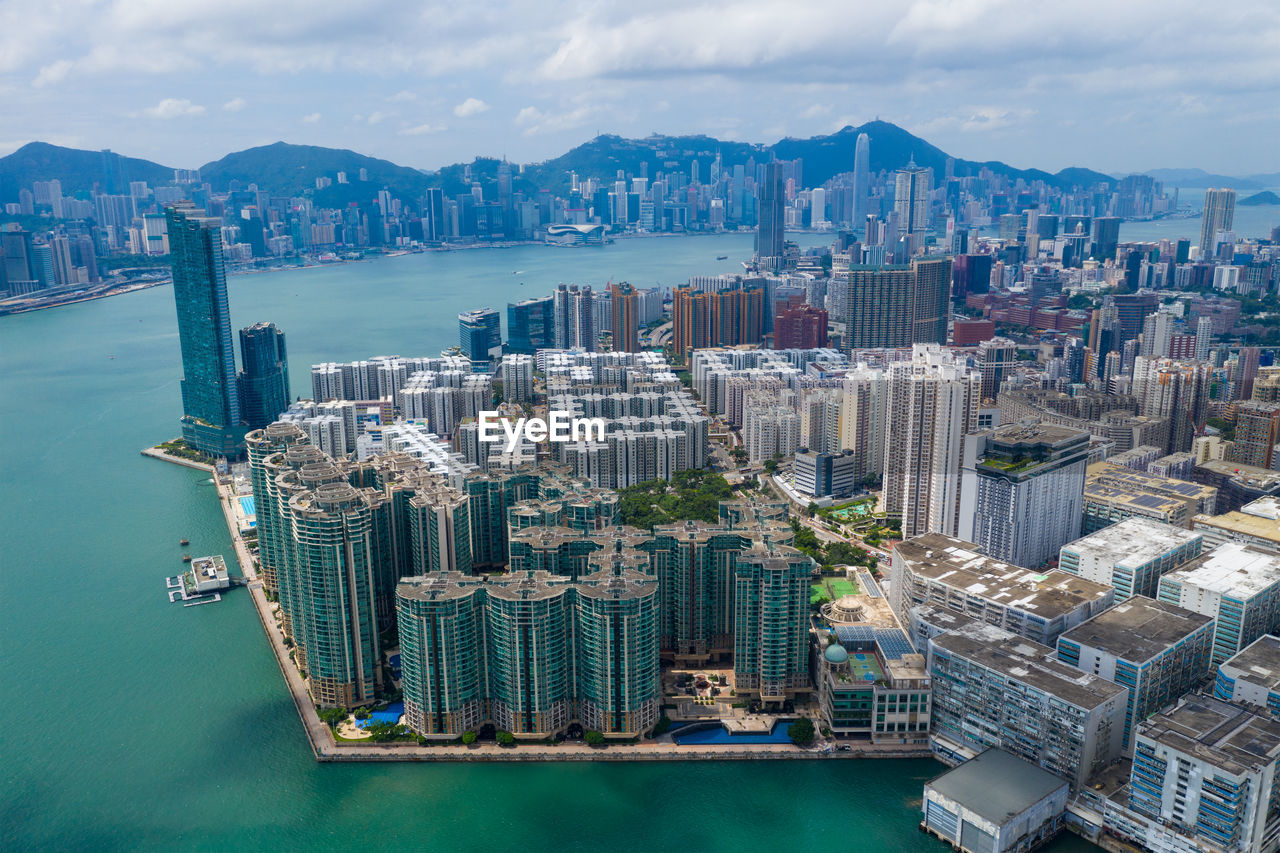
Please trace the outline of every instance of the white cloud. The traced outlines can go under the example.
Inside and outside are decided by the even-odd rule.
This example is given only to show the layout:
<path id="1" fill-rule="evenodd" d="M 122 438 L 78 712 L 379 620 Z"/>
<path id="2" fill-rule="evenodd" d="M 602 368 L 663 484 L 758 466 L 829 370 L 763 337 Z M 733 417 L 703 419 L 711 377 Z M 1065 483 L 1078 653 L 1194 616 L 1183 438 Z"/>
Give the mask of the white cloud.
<path id="1" fill-rule="evenodd" d="M 517 125 L 529 125 L 540 121 L 546 117 L 546 114 L 532 106 L 526 106 L 520 110 L 514 120 Z"/>
<path id="2" fill-rule="evenodd" d="M 397 132 L 399 136 L 416 136 L 437 133 L 447 129 L 441 125 L 433 125 L 428 123 L 424 123 L 419 125 L 403 128 Z"/>
<path id="3" fill-rule="evenodd" d="M 455 116 L 462 117 L 467 117 L 479 114 L 488 111 L 491 106 L 482 100 L 473 97 L 469 97 L 454 107 L 453 112 Z"/>
<path id="4" fill-rule="evenodd" d="M 164 98 L 154 106 L 146 109 L 142 112 L 149 117 L 161 119 L 169 119 L 204 114 L 205 107 L 192 103 L 188 98 Z"/>
<path id="5" fill-rule="evenodd" d="M 375 111 L 368 116 L 367 121 L 368 125 L 375 125 L 380 123 L 388 117 L 388 114 L 380 111 Z"/>
<path id="6" fill-rule="evenodd" d="M 70 61 L 63 59 L 42 67 L 33 83 L 37 88 L 58 83 L 72 70 L 73 65 Z"/>
<path id="7" fill-rule="evenodd" d="M 830 104 L 814 104 L 799 113 L 801 118 L 812 119 L 827 115 L 833 110 Z"/>
<path id="8" fill-rule="evenodd" d="M 416 94 L 408 90 L 402 90 L 388 98 L 389 101 L 394 102 L 408 102 L 413 101 L 417 98 Z"/>
<path id="9" fill-rule="evenodd" d="M 229 112 L 234 112 L 242 110 L 247 105 L 245 99 L 241 97 L 236 97 L 223 104 L 222 109 Z"/>
<path id="10" fill-rule="evenodd" d="M 320 112 L 314 112 L 302 117 L 301 121 L 304 123 L 313 124 L 319 122 L 322 116 Z"/>

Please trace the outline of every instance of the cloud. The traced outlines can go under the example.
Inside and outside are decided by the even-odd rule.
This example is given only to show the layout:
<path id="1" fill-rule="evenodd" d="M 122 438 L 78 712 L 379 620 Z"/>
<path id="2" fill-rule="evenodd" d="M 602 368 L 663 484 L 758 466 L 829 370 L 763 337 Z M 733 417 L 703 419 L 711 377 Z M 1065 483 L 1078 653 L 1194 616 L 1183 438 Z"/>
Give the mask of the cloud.
<path id="1" fill-rule="evenodd" d="M 160 101 L 154 106 L 143 110 L 144 114 L 150 117 L 161 119 L 170 119 L 182 117 L 200 115 L 205 112 L 205 107 L 192 103 L 189 99 L 165 98 Z"/>
<path id="2" fill-rule="evenodd" d="M 376 125 L 380 123 L 388 117 L 388 114 L 380 111 L 375 111 L 368 116 L 367 121 L 368 125 Z"/>
<path id="3" fill-rule="evenodd" d="M 389 101 L 394 102 L 409 102 L 414 100 L 418 97 L 416 94 L 408 90 L 402 90 L 388 98 Z"/>
<path id="4" fill-rule="evenodd" d="M 320 112 L 314 112 L 302 117 L 301 120 L 304 123 L 313 124 L 319 122 L 322 116 Z"/>
<path id="5" fill-rule="evenodd" d="M 491 106 L 482 100 L 473 97 L 469 97 L 454 107 L 453 112 L 455 116 L 462 117 L 467 117 L 479 114 L 488 111 Z"/>
<path id="6" fill-rule="evenodd" d="M 427 123 L 417 125 L 403 128 L 397 132 L 399 136 L 416 136 L 437 133 L 447 129 L 441 125 L 434 125 Z"/>
<path id="7" fill-rule="evenodd" d="M 581 105 L 560 113 L 549 113 L 532 106 L 523 107 L 517 114 L 514 120 L 515 124 L 524 128 L 523 135 L 528 136 L 574 129 L 582 126 L 588 117 L 597 110 L 589 105 Z"/>
<path id="8" fill-rule="evenodd" d="M 799 113 L 801 118 L 809 119 L 818 118 L 829 114 L 832 110 L 831 104 L 814 104 Z"/>
<path id="9" fill-rule="evenodd" d="M 33 83 L 37 87 L 42 87 L 60 82 L 73 69 L 73 62 L 63 59 L 42 67 Z"/>
<path id="10" fill-rule="evenodd" d="M 236 97 L 223 104 L 222 109 L 229 112 L 234 112 L 242 110 L 247 105 L 245 99 L 241 97 Z"/>

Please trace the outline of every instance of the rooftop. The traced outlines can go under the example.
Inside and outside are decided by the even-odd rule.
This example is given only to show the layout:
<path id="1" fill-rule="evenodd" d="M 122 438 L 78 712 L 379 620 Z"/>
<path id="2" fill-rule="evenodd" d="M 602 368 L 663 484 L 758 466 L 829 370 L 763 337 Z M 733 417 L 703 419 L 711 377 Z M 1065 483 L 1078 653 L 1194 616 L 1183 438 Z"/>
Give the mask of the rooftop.
<path id="1" fill-rule="evenodd" d="M 1183 567 L 1167 574 L 1161 579 L 1186 585 L 1192 585 L 1209 591 L 1243 597 L 1251 597 L 1280 582 L 1280 556 L 1253 546 L 1234 542 L 1228 542 L 1188 563 Z"/>
<path id="2" fill-rule="evenodd" d="M 1167 478 L 1141 472 L 1104 462 L 1099 462 L 1089 466 L 1086 475 L 1085 492 L 1086 500 L 1103 500 L 1114 503 L 1131 504 L 1146 510 L 1175 511 L 1179 506 L 1191 501 L 1201 502 L 1216 498 L 1217 488 L 1187 481 Z"/>
<path id="3" fill-rule="evenodd" d="M 1102 650 L 1126 661 L 1141 663 L 1154 658 L 1184 638 L 1212 622 L 1212 618 L 1180 607 L 1141 596 L 1135 596 L 1122 603 L 1065 632 L 1063 638 L 1079 644 Z"/>
<path id="4" fill-rule="evenodd" d="M 1131 517 L 1064 545 L 1062 551 L 1088 554 L 1098 559 L 1119 567 L 1136 569 L 1202 537 L 1198 533 L 1147 518 Z"/>
<path id="5" fill-rule="evenodd" d="M 1270 692 L 1280 692 L 1280 637 L 1268 634 L 1261 637 L 1219 666 L 1236 680 L 1241 680 L 1264 687 Z"/>
<path id="6" fill-rule="evenodd" d="M 981 554 L 974 544 L 940 534 L 927 534 L 899 543 L 893 552 L 909 563 L 912 573 L 1003 605 L 1029 611 L 1048 619 L 1072 612 L 1084 604 L 1104 598 L 1112 593 L 1112 586 L 1093 582 L 1055 569 L 1042 573 L 1000 561 Z"/>
<path id="7" fill-rule="evenodd" d="M 1067 781 L 1033 764 L 997 748 L 990 748 L 975 757 L 944 773 L 926 784 L 926 791 L 931 790 L 962 805 L 968 810 L 997 825 L 1003 825 L 1051 795 L 1068 787 Z"/>
<path id="8" fill-rule="evenodd" d="M 931 642 L 934 647 L 958 656 L 1083 709 L 1089 710 L 1126 695 L 1126 689 L 1089 673 L 1084 673 L 1057 660 L 1052 649 L 989 624 L 976 622 L 970 625 L 962 626 L 933 638 Z"/>
<path id="9" fill-rule="evenodd" d="M 1280 722 L 1208 696 L 1194 695 L 1183 699 L 1170 713 L 1154 715 L 1139 727 L 1137 736 L 1202 760 L 1208 764 L 1237 776 L 1275 762 L 1280 756 Z"/>
<path id="10" fill-rule="evenodd" d="M 1280 545 L 1280 501 L 1273 497 L 1267 496 L 1245 505 L 1239 510 L 1211 516 L 1202 514 L 1196 516 L 1193 520 L 1193 529 L 1216 529 L 1257 539 L 1270 541 Z"/>
<path id="11" fill-rule="evenodd" d="M 1225 476 L 1229 478 L 1252 488 L 1267 490 L 1280 488 L 1280 471 L 1219 460 L 1208 460 L 1197 463 L 1197 467 L 1221 476 Z"/>

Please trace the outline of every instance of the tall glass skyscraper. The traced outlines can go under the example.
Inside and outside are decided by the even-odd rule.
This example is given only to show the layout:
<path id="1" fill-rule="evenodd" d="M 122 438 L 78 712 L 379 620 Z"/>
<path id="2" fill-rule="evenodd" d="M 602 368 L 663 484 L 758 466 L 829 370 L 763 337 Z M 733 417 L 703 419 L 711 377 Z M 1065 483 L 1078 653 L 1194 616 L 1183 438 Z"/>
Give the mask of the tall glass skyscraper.
<path id="1" fill-rule="evenodd" d="M 288 409 L 290 400 L 285 334 L 272 323 L 261 322 L 239 330 L 242 368 L 239 377 L 239 385 L 242 419 L 248 429 L 260 429 L 275 421 L 280 414 Z"/>
<path id="2" fill-rule="evenodd" d="M 784 252 L 785 216 L 785 206 L 786 202 L 782 163 L 775 161 L 765 164 L 764 178 L 758 189 L 758 223 L 755 246 L 757 259 L 770 259 L 770 267 L 777 270 Z"/>
<path id="3" fill-rule="evenodd" d="M 208 218 L 191 204 L 168 207 L 166 213 L 183 369 L 181 387 L 183 403 L 182 435 L 189 446 L 214 456 L 237 457 L 242 453 L 245 430 L 242 426 L 221 239 L 220 220 Z"/>
<path id="4" fill-rule="evenodd" d="M 500 353 L 502 344 L 499 313 L 489 307 L 462 312 L 458 315 L 459 323 L 460 344 L 463 356 L 471 360 L 474 365 L 487 364 L 492 354 Z"/>
<path id="5" fill-rule="evenodd" d="M 508 347 L 511 352 L 533 354 L 539 349 L 551 348 L 556 345 L 555 308 L 553 295 L 529 299 L 516 303 L 508 304 L 507 311 Z"/>

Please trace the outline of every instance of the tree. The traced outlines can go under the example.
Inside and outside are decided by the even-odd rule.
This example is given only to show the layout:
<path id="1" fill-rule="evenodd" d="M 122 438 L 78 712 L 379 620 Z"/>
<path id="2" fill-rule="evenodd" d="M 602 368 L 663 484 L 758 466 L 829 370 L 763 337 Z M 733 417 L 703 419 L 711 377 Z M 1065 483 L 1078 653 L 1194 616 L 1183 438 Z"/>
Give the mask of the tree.
<path id="1" fill-rule="evenodd" d="M 805 510 L 806 516 L 812 518 L 817 513 L 818 509 L 818 505 L 814 502 L 811 501 L 807 506 Z"/>
<path id="2" fill-rule="evenodd" d="M 586 744 L 590 746 L 599 746 L 605 743 L 605 737 L 601 732 L 593 730 L 589 730 L 584 733 L 583 739 Z"/>
<path id="3" fill-rule="evenodd" d="M 348 714 L 347 710 L 343 708 L 325 708 L 318 711 L 319 719 L 331 728 L 336 728 L 339 724 L 345 720 Z"/>
<path id="4" fill-rule="evenodd" d="M 802 717 L 789 725 L 787 731 L 788 736 L 794 744 L 801 746 L 806 746 L 812 743 L 815 737 L 815 728 L 813 723 L 808 717 Z"/>
<path id="5" fill-rule="evenodd" d="M 496 740 L 499 745 L 504 746 L 512 746 L 515 742 L 515 737 L 511 732 L 505 731 L 499 731 L 496 735 Z"/>
<path id="6" fill-rule="evenodd" d="M 777 459 L 772 459 L 772 458 L 765 461 L 763 465 L 765 472 L 771 475 L 776 472 L 778 465 Z"/>
<path id="7" fill-rule="evenodd" d="M 464 732 L 461 738 L 461 742 L 465 745 L 471 745 L 475 743 L 477 739 L 477 732 L 470 730 Z"/>

